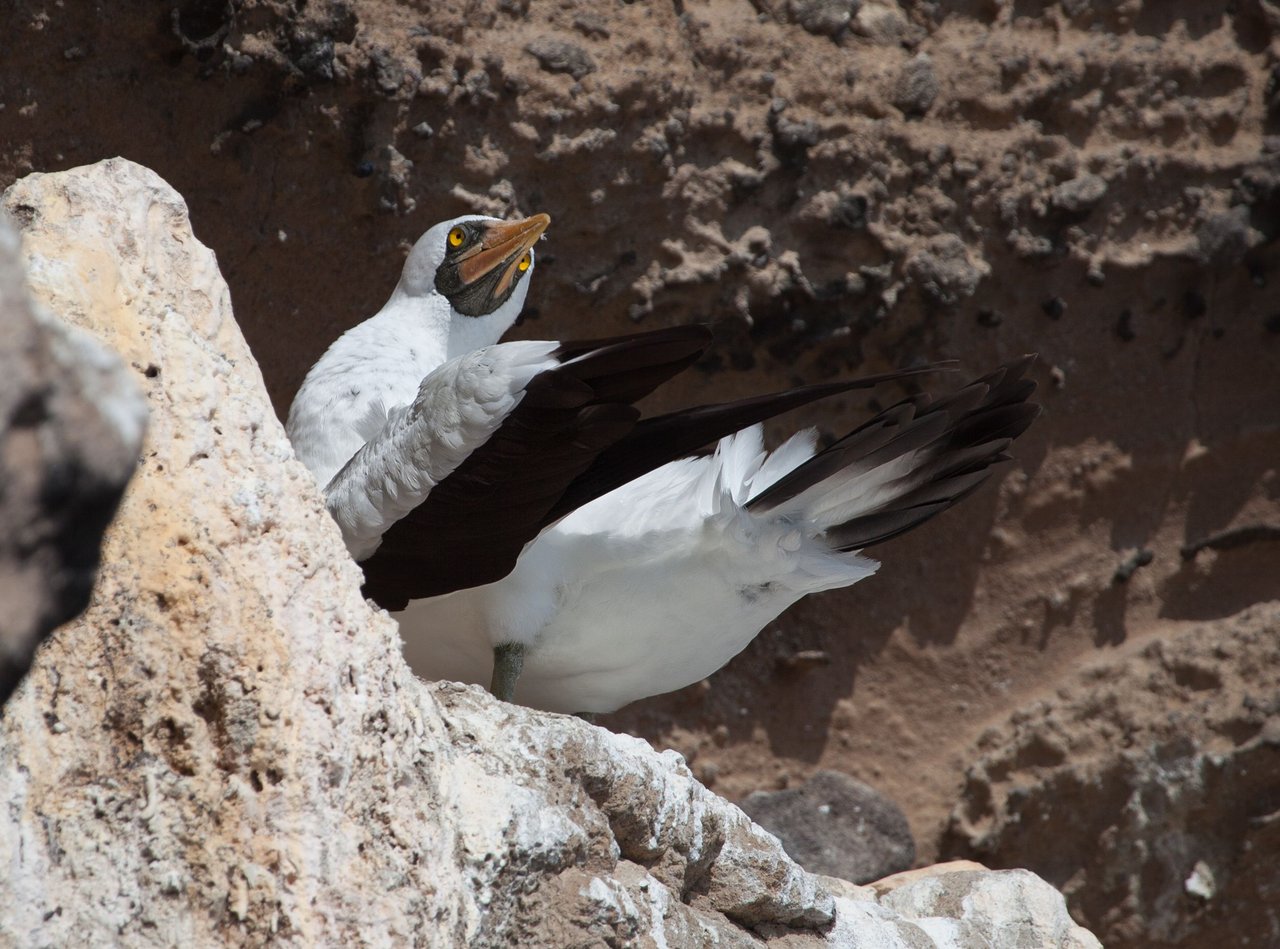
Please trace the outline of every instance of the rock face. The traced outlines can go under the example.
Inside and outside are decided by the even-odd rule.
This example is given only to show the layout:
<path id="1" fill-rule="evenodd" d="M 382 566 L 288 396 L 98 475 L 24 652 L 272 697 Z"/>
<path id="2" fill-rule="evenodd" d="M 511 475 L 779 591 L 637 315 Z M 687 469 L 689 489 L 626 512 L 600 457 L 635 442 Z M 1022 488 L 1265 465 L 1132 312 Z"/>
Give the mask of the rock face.
<path id="1" fill-rule="evenodd" d="M 1193 0 L 920 6 L 891 0 L 707 0 L 658 6 L 618 4 L 592 12 L 512 1 L 408 6 L 386 0 L 260 0 L 249 11 L 238 4 L 184 4 L 171 19 L 74 3 L 44 11 L 10 3 L 0 14 L 18 84 L 0 87 L 0 179 L 127 153 L 160 170 L 193 204 L 199 231 L 223 251 L 243 325 L 281 411 L 309 366 L 339 332 L 378 308 L 398 275 L 403 248 L 433 222 L 464 211 L 551 213 L 554 220 L 532 299 L 549 334 L 625 323 L 626 317 L 720 322 L 724 363 L 753 363 L 783 379 L 797 356 L 809 372 L 925 355 L 930 344 L 975 351 L 994 334 L 971 332 L 972 310 L 1021 299 L 1013 289 L 1068 295 L 1094 307 L 1140 291 L 1127 274 L 1165 258 L 1185 267 L 1214 256 L 1235 261 L 1277 231 L 1273 87 L 1275 16 L 1258 0 L 1228 11 Z M 956 242 L 973 275 L 937 295 L 928 269 L 905 267 L 940 237 Z M 1036 326 L 1019 323 L 997 333 L 1007 353 L 1033 348 Z M 853 229 L 830 209 L 855 195 L 866 207 Z M 142 79 L 155 80 L 153 94 L 141 103 L 131 90 Z M 1092 271 L 1110 281 L 1106 295 L 1083 278 Z"/>
<path id="2" fill-rule="evenodd" d="M 907 820 L 895 803 L 869 786 L 837 771 L 819 771 L 800 787 L 771 792 L 759 791 L 747 796 L 740 805 L 751 818 L 778 837 L 787 853 L 807 870 L 862 884 L 909 869 L 915 861 L 915 847 Z"/>
<path id="3" fill-rule="evenodd" d="M 54 633 L 0 720 L 0 866 L 0 939 L 13 944 L 213 945 L 749 946 L 784 937 L 789 946 L 924 945 L 972 915 L 953 900 L 914 900 L 895 911 L 874 892 L 807 874 L 742 813 L 695 782 L 680 756 L 572 719 L 503 705 L 476 688 L 425 685 L 408 674 L 393 622 L 360 599 L 358 576 L 306 470 L 295 460 L 236 325 L 214 257 L 191 233 L 182 200 L 155 174 L 119 159 L 72 172 L 27 177 L 4 194 L 7 209 L 24 209 L 25 255 L 34 294 L 47 306 L 124 354 L 153 411 L 140 471 L 107 536 L 98 584 L 86 615 Z M 987 945 L 983 931 L 1039 945 L 1090 945 L 1088 934 L 1071 924 L 1060 895 L 1031 874 L 979 873 L 963 890 L 1014 889 L 1016 915 L 985 918 L 959 945 Z"/>
<path id="4" fill-rule="evenodd" d="M 0 410 L 0 605 L 0 708 L 29 666 L 34 649 L 50 630 L 80 613 L 87 604 L 98 563 L 102 534 L 135 467 L 146 419 L 145 403 L 117 357 L 94 342 L 91 337 L 52 318 L 27 293 L 18 251 L 19 239 L 5 215 L 0 215 Z"/>
<path id="5" fill-rule="evenodd" d="M 1276 896 L 1280 889 L 1280 705 L 1280 609 L 1270 605 L 1249 610 L 1229 626 L 1230 637 L 1198 627 L 1147 647 L 1129 659 L 1092 668 L 1053 698 L 1029 706 L 983 736 L 950 826 L 948 849 L 1003 866 L 1028 866 L 1062 888 L 1079 916 L 1097 920 L 1106 945 L 1189 947 L 1208 945 L 1214 932 L 1229 932 L 1238 945 L 1274 944 L 1278 924 Z"/>

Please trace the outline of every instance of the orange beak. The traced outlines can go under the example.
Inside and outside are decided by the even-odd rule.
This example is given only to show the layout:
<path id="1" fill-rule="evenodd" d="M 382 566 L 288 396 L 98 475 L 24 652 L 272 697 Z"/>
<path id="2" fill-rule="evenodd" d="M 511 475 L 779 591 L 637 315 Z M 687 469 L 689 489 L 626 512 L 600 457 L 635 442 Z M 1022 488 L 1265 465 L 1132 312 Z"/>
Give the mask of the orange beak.
<path id="1" fill-rule="evenodd" d="M 489 224 L 480 243 L 459 258 L 458 274 L 465 284 L 471 284 L 504 263 L 508 266 L 494 292 L 504 294 L 511 284 L 524 253 L 531 249 L 549 225 L 551 220 L 548 214 L 540 213 L 523 220 Z"/>

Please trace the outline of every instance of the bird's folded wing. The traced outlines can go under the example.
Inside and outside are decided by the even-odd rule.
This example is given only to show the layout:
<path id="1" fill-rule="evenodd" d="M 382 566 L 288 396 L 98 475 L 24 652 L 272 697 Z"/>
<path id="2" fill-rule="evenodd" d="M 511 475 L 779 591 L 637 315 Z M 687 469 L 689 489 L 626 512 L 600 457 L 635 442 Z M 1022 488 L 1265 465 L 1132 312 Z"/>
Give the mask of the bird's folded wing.
<path id="1" fill-rule="evenodd" d="M 423 502 L 431 492 L 492 436 L 521 401 L 527 385 L 542 372 L 560 364 L 552 354 L 556 344 L 519 342 L 488 347 L 447 362 L 425 377 L 412 404 L 392 408 L 383 424 L 330 481 L 324 490 L 329 510 L 341 528 L 347 547 L 357 561 L 368 557 L 376 549 L 385 530 Z"/>
<path id="2" fill-rule="evenodd" d="M 693 325 L 588 343 L 550 344 L 549 362 L 526 381 L 517 403 L 479 440 L 462 447 L 464 458 L 454 463 L 424 491 L 395 499 L 394 517 L 381 519 L 380 541 L 361 563 L 366 575 L 365 594 L 387 609 L 401 609 L 410 601 L 496 581 L 510 572 L 525 545 L 537 535 L 549 511 L 576 477 L 604 450 L 634 429 L 640 413 L 631 404 L 694 362 L 710 344 L 710 332 Z M 418 447 L 410 437 L 398 438 L 376 470 L 385 471 Z M 424 465 L 432 449 L 420 452 Z M 431 457 L 433 475 L 440 472 Z"/>

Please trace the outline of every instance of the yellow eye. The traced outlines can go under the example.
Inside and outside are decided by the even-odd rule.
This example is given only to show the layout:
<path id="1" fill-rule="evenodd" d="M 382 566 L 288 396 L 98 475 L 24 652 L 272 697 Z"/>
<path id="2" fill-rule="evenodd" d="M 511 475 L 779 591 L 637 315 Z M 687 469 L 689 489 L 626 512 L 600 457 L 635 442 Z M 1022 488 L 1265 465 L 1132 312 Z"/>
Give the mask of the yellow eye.
<path id="1" fill-rule="evenodd" d="M 449 232 L 447 240 L 450 246 L 456 248 L 463 244 L 465 237 L 465 233 L 461 227 L 455 227 Z"/>
<path id="2" fill-rule="evenodd" d="M 518 266 L 519 271 L 523 272 L 528 270 L 531 265 L 531 256 L 527 251 L 519 261 L 517 266 Z"/>

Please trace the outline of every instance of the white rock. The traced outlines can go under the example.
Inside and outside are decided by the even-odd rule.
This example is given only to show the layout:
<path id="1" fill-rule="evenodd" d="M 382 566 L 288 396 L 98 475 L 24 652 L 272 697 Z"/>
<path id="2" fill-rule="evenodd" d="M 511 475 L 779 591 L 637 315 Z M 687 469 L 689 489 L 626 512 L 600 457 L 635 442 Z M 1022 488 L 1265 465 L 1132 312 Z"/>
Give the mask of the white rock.
<path id="1" fill-rule="evenodd" d="M 882 905 L 917 924 L 939 946 L 985 946 L 994 949 L 1019 949 L 1027 946 L 1078 949 L 1102 949 L 1097 939 L 1071 919 L 1062 894 L 1028 871 L 961 870 L 917 877 L 882 896 Z"/>

